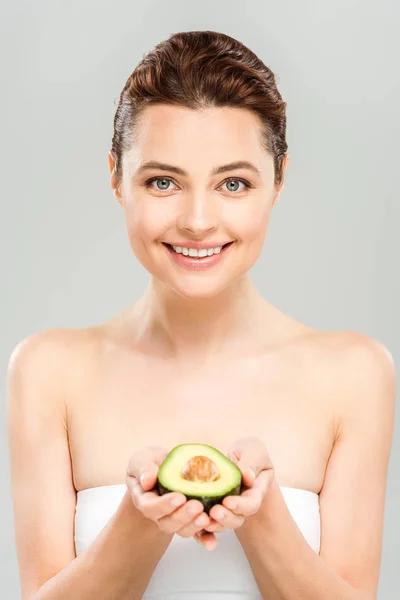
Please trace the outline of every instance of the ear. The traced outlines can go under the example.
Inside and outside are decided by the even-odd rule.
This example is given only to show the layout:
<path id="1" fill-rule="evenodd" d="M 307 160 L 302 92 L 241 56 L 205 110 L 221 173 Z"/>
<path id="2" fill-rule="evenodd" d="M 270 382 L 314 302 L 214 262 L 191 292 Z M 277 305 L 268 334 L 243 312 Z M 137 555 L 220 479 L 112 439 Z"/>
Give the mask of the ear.
<path id="1" fill-rule="evenodd" d="M 115 162 L 113 154 L 111 150 L 110 150 L 108 154 L 108 161 L 109 169 L 111 174 L 110 181 L 110 185 L 113 191 L 113 193 L 118 202 L 122 205 L 122 200 L 115 171 Z"/>
<path id="2" fill-rule="evenodd" d="M 284 187 L 284 174 L 290 160 L 289 154 L 285 154 L 283 160 L 282 159 L 281 172 L 281 183 L 277 187 L 274 195 L 273 202 L 272 206 L 275 206 L 279 200 L 281 192 L 283 191 Z"/>

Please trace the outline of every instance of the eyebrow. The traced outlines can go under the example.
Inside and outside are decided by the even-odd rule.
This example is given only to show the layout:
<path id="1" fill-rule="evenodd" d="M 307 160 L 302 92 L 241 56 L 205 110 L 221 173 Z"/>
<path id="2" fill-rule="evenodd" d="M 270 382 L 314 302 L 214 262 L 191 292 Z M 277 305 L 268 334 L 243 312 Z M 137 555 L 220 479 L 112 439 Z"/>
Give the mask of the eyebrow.
<path id="1" fill-rule="evenodd" d="M 220 174 L 229 171 L 244 168 L 250 169 L 257 174 L 261 175 L 260 170 L 253 164 L 251 162 L 242 160 L 243 161 L 238 161 L 219 166 L 212 169 L 211 174 L 212 175 Z M 137 171 L 137 174 L 139 174 L 146 170 L 152 169 L 156 169 L 173 172 L 179 175 L 188 176 L 188 173 L 183 169 L 179 167 L 172 165 L 155 161 L 149 161 L 140 166 Z"/>

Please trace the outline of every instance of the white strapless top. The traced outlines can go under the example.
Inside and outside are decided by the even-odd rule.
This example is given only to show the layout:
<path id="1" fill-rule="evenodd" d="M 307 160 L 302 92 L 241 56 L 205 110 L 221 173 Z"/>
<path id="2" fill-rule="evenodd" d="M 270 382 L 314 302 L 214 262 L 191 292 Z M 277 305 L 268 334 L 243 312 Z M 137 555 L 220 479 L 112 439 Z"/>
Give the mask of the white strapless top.
<path id="1" fill-rule="evenodd" d="M 217 534 L 217 546 L 212 552 L 208 551 L 192 538 L 185 538 L 175 535 L 158 564 L 143 596 L 143 600 L 261 600 L 261 596 L 247 558 L 233 530 L 228 530 Z M 126 491 L 126 484 L 117 484 L 90 488 L 77 492 L 74 535 L 76 554 L 82 553 L 93 541 L 115 512 Z M 307 490 L 280 486 L 283 497 L 291 514 L 309 545 L 318 553 L 320 548 L 320 515 L 318 494 Z"/>

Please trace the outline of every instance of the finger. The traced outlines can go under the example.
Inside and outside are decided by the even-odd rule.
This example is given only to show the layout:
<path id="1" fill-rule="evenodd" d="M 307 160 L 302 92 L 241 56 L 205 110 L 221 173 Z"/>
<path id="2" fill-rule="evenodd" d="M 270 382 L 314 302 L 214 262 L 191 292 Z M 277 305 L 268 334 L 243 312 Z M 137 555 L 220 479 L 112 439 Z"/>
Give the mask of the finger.
<path id="1" fill-rule="evenodd" d="M 144 490 L 153 489 L 157 478 L 159 467 L 168 454 L 168 450 L 159 446 L 147 446 L 146 448 L 142 448 L 132 454 L 129 461 L 127 469 L 127 478 L 134 478 L 142 483 Z"/>
<path id="2" fill-rule="evenodd" d="M 225 507 L 220 505 L 215 505 L 210 511 L 210 516 L 221 526 L 225 529 L 231 529 L 233 530 L 238 528 L 242 525 L 244 521 L 244 517 L 240 514 L 236 514 L 231 511 Z"/>
<path id="3" fill-rule="evenodd" d="M 222 533 L 225 529 L 225 527 L 219 523 L 209 515 L 210 519 L 210 524 L 203 528 L 205 532 L 214 533 Z"/>
<path id="4" fill-rule="evenodd" d="M 244 477 L 247 477 L 248 469 L 252 468 L 256 477 L 262 470 L 272 468 L 271 460 L 264 444 L 260 438 L 254 436 L 238 439 L 228 450 L 228 457 L 236 464 L 240 467 L 243 466 L 243 471 L 246 473 Z"/>
<path id="5" fill-rule="evenodd" d="M 203 511 L 203 504 L 197 500 L 189 500 L 184 505 L 177 509 L 171 515 L 164 516 L 157 520 L 157 524 L 162 531 L 169 533 L 176 533 L 183 528 L 187 526 L 199 516 Z M 193 528 L 193 534 L 195 531 L 200 528 Z"/>
<path id="6" fill-rule="evenodd" d="M 233 463 L 240 469 L 242 477 L 242 483 L 247 487 L 251 487 L 255 481 L 256 475 L 254 469 L 250 467 L 247 460 L 246 462 L 235 452 L 231 452 L 228 456 Z"/>
<path id="7" fill-rule="evenodd" d="M 239 496 L 228 496 L 221 501 L 225 507 L 237 515 L 249 516 L 256 513 L 259 509 L 267 491 L 270 479 L 270 474 L 266 471 L 264 471 L 259 474 L 252 488 L 245 491 Z"/>
<path id="8" fill-rule="evenodd" d="M 242 474 L 242 482 L 246 487 L 250 487 L 254 484 L 256 477 L 255 472 L 251 467 L 246 464 L 243 464 L 243 461 L 239 461 L 237 464 Z"/>
<path id="9" fill-rule="evenodd" d="M 217 544 L 217 540 L 215 535 L 213 533 L 203 532 L 205 531 L 200 531 L 193 536 L 196 541 L 205 548 L 210 551 L 214 550 Z"/>
<path id="10" fill-rule="evenodd" d="M 145 492 L 139 483 L 135 481 L 130 488 L 133 503 L 146 517 L 155 521 L 170 515 L 180 507 L 186 503 L 186 497 L 180 493 L 171 492 L 161 496 L 157 493 L 152 491 Z"/>
<path id="11" fill-rule="evenodd" d="M 259 509 L 261 505 L 262 499 L 261 493 L 258 491 L 254 491 L 254 488 L 245 492 L 239 497 L 228 497 L 223 500 L 223 505 L 230 511 L 236 515 L 240 515 L 244 517 L 250 516 L 256 513 Z"/>
<path id="12" fill-rule="evenodd" d="M 214 519 L 210 517 L 210 524 L 205 527 L 204 526 L 204 531 L 207 532 L 218 533 L 222 533 L 225 529 L 223 525 L 222 525 Z"/>
<path id="13" fill-rule="evenodd" d="M 198 515 L 190 522 L 181 528 L 176 532 L 180 536 L 186 538 L 192 537 L 197 533 L 206 527 L 210 522 L 210 518 L 206 513 L 202 512 L 202 513 Z"/>

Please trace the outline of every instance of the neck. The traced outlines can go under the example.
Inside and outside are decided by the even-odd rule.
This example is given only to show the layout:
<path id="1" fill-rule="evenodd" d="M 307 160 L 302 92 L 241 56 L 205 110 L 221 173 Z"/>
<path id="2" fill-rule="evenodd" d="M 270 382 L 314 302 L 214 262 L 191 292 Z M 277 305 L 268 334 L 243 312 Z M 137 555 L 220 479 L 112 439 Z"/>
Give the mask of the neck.
<path id="1" fill-rule="evenodd" d="M 233 351 L 243 349 L 247 341 L 251 342 L 260 336 L 260 321 L 268 305 L 253 285 L 248 274 L 213 297 L 190 298 L 183 297 L 157 279 L 152 278 L 144 294 L 135 306 L 135 320 L 138 326 L 138 342 L 145 343 L 151 340 L 152 348 L 156 344 L 165 354 L 180 358 L 195 358 L 203 363 L 218 353 L 228 354 Z"/>

